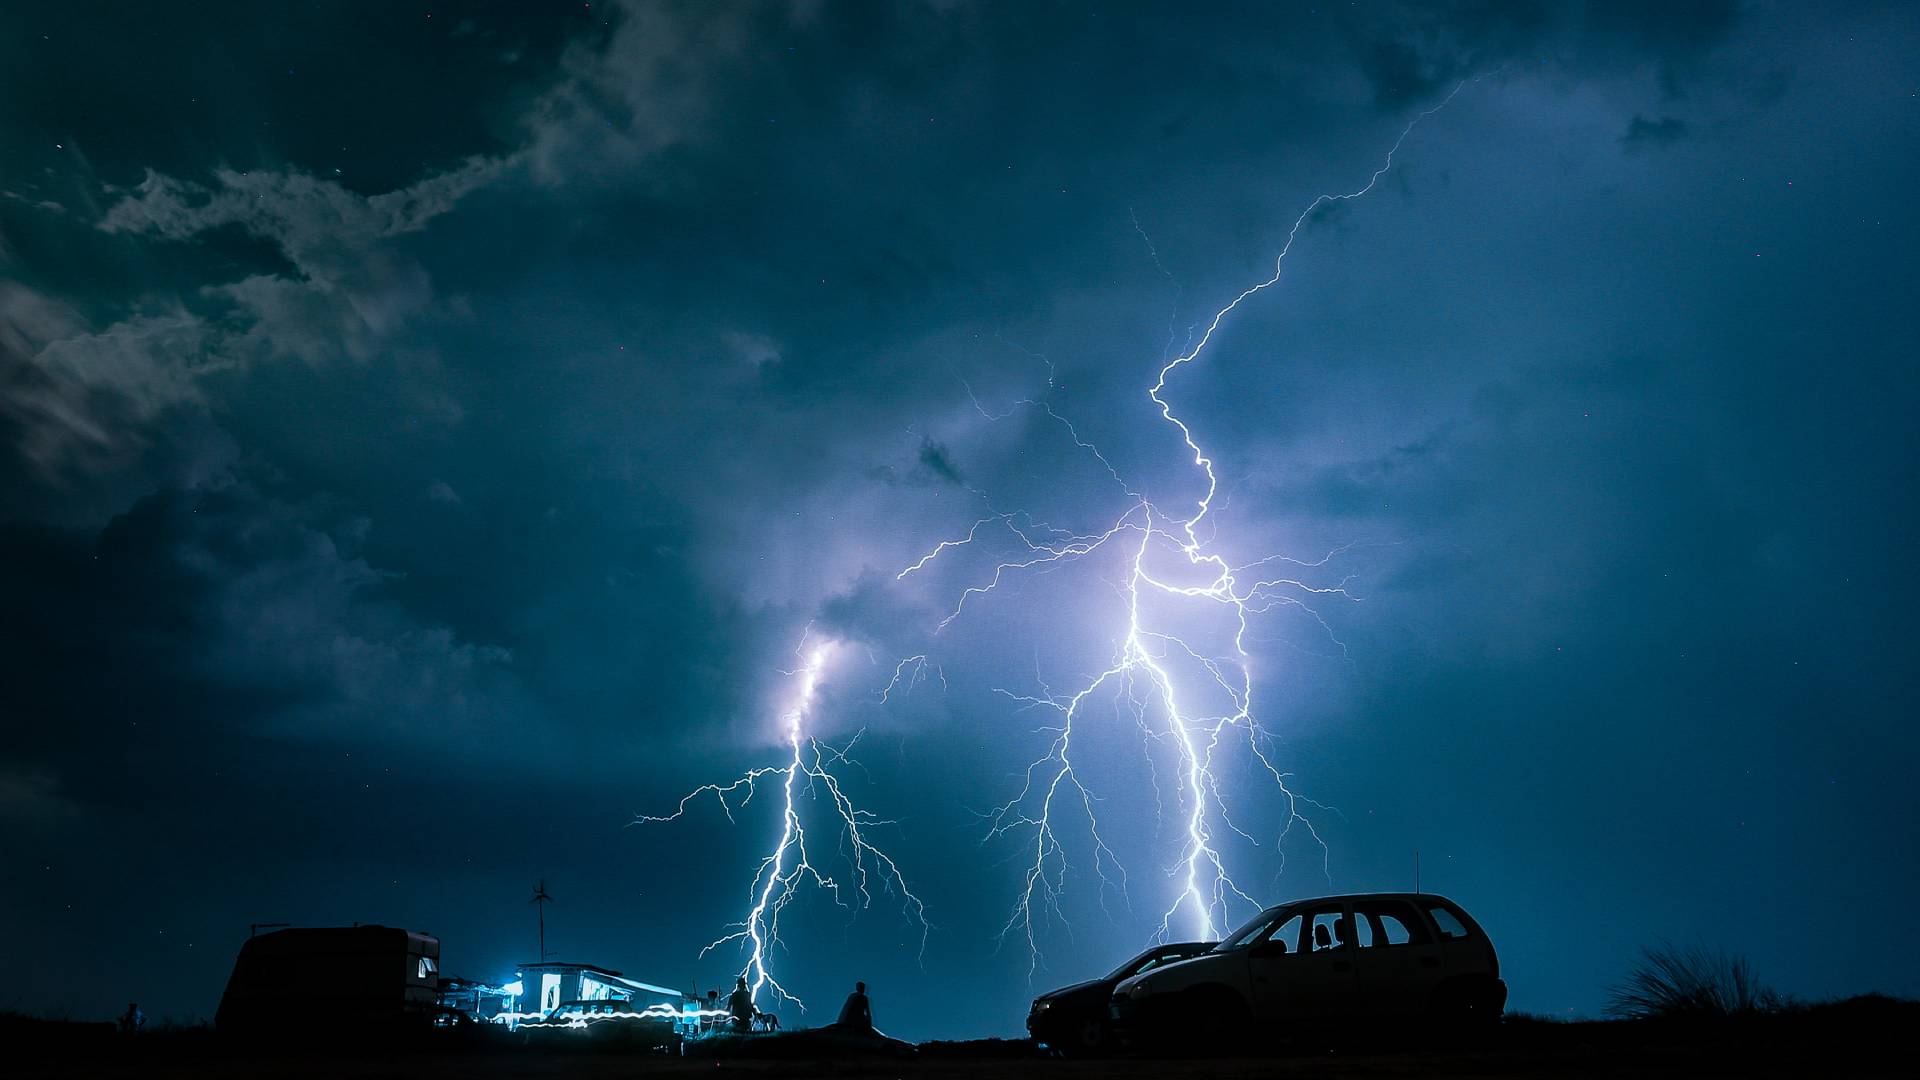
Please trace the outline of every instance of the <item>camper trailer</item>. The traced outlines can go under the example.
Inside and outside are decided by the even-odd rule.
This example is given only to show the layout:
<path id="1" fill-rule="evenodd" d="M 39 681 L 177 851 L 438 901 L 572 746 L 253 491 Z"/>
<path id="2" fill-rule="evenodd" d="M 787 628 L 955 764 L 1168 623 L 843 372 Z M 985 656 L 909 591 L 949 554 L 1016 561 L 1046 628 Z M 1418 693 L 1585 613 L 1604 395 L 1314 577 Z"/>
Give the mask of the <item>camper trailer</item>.
<path id="1" fill-rule="evenodd" d="M 280 930 L 250 938 L 242 947 L 215 1017 L 217 1026 L 224 1031 L 257 1032 L 294 1027 L 343 1031 L 383 1031 L 431 1024 L 438 996 L 440 944 L 433 936 L 392 927 L 370 925 L 344 928 L 300 928 Z"/>

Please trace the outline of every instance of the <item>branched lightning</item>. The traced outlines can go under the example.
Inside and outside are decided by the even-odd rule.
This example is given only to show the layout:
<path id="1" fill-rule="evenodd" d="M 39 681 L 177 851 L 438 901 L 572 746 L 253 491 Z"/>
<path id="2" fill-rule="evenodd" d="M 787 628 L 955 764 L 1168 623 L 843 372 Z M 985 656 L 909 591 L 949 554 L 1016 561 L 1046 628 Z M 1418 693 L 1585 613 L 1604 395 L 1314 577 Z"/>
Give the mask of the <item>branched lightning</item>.
<path id="1" fill-rule="evenodd" d="M 1110 474 L 1128 501 L 1104 529 L 1079 533 L 1037 525 L 1024 513 L 991 512 L 899 572 L 896 581 L 922 572 L 960 548 L 1009 541 L 1013 553 L 960 593 L 940 630 L 1011 577 L 1113 550 L 1126 568 L 1118 589 L 1126 614 L 1110 664 L 1068 693 L 1006 694 L 1023 708 L 1054 715 L 1039 731 L 1047 738 L 1046 752 L 1026 767 L 1018 792 L 987 814 L 987 839 L 1020 837 L 1027 853 L 1021 887 L 1000 936 L 1019 935 L 1038 964 L 1040 923 L 1058 915 L 1068 868 L 1063 810 L 1085 818 L 1102 905 L 1112 890 L 1127 894 L 1126 875 L 1095 814 L 1096 797 L 1076 766 L 1073 737 L 1096 701 L 1117 700 L 1145 738 L 1151 767 L 1155 746 L 1171 751 L 1178 854 L 1168 871 L 1174 893 L 1159 922 L 1159 937 L 1219 938 L 1236 911 L 1262 906 L 1231 876 L 1226 853 L 1229 842 L 1272 843 L 1284 865 L 1284 846 L 1295 829 L 1303 830 L 1321 852 L 1322 872 L 1330 875 L 1329 850 L 1306 809 L 1330 809 L 1295 792 L 1274 760 L 1272 737 L 1255 717 L 1253 662 L 1246 643 L 1253 619 L 1282 607 L 1304 611 L 1333 636 L 1315 604 L 1330 598 L 1355 600 L 1345 581 L 1320 578 L 1343 548 L 1307 561 L 1275 555 L 1237 566 L 1210 547 L 1219 481 L 1214 462 L 1165 394 L 1176 371 L 1201 359 L 1222 324 L 1243 302 L 1279 283 L 1288 256 L 1305 225 L 1323 206 L 1362 198 L 1376 187 L 1415 128 L 1459 94 L 1464 82 L 1443 100 L 1413 117 L 1363 184 L 1352 191 L 1318 195 L 1294 218 L 1268 277 L 1244 289 L 1205 321 L 1203 331 L 1161 366 L 1145 394 L 1179 437 L 1204 482 L 1204 491 L 1184 513 L 1170 513 L 1123 479 L 1113 464 L 1046 401 L 1022 400 L 1014 405 L 1044 411 Z M 1223 791 L 1227 755 L 1246 754 L 1245 763 L 1269 780 L 1278 798 L 1278 820 L 1256 834 L 1234 820 Z M 1206 612 L 1222 620 L 1224 646 L 1209 650 L 1185 637 L 1172 622 Z M 991 421 L 1005 417 L 987 410 L 967 387 L 973 406 Z M 1155 265 L 1165 269 L 1135 218 Z M 1156 799 L 1166 808 L 1156 767 Z M 925 658 L 903 660 L 900 671 Z"/>
<path id="2" fill-rule="evenodd" d="M 850 764 L 847 754 L 860 734 L 839 748 L 820 741 L 807 732 L 823 670 L 834 651 L 833 643 L 803 640 L 798 652 L 802 664 L 791 674 L 795 679 L 794 699 L 781 718 L 781 733 L 789 755 L 784 765 L 753 768 L 729 783 L 702 785 L 685 794 L 669 815 L 640 815 L 635 823 L 670 822 L 685 816 L 694 803 L 712 794 L 730 822 L 764 784 L 777 784 L 781 797 L 779 832 L 751 879 L 747 914 L 699 954 L 736 942 L 746 955 L 741 973 L 758 1003 L 762 989 L 806 1008 L 773 974 L 768 955 L 781 944 L 779 922 L 786 907 L 806 884 L 820 888 L 842 907 L 864 909 L 872 905 L 874 884 L 897 895 L 908 918 L 920 926 L 923 951 L 929 929 L 923 902 L 908 888 L 896 862 L 868 838 L 869 828 L 892 823 L 856 806 L 833 769 Z M 803 800 L 808 798 L 839 837 L 839 856 L 851 870 L 846 884 L 823 870 L 810 849 Z"/>
<path id="3" fill-rule="evenodd" d="M 927 671 L 931 668 L 945 690 L 948 686 L 944 671 L 938 664 L 933 664 L 924 653 L 901 659 L 896 666 L 888 683 L 878 693 L 879 704 L 887 704 L 894 692 L 909 693 L 925 680 Z"/>

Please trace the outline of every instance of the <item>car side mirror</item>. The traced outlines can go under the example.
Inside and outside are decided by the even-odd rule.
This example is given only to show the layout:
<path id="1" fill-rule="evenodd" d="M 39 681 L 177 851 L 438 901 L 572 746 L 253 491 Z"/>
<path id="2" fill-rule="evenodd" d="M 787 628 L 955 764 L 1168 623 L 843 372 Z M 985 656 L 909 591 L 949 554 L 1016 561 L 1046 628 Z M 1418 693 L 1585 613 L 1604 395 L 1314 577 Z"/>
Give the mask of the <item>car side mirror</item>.
<path id="1" fill-rule="evenodd" d="M 1289 951 L 1284 943 L 1269 941 L 1256 946 L 1251 952 L 1254 957 L 1264 959 L 1288 955 Z"/>

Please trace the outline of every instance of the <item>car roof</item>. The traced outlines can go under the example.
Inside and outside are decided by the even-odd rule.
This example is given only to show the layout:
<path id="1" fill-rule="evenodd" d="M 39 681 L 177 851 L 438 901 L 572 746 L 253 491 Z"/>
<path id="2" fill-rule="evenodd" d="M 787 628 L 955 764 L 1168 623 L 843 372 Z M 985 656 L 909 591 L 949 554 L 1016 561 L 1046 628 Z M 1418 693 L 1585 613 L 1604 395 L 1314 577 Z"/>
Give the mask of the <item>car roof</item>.
<path id="1" fill-rule="evenodd" d="M 1185 942 L 1162 942 L 1151 945 L 1131 955 L 1130 960 L 1138 960 L 1153 955 L 1173 951 L 1193 951 L 1197 953 L 1211 950 L 1219 942 L 1215 941 L 1187 941 Z"/>
<path id="2" fill-rule="evenodd" d="M 1312 904 L 1374 900 L 1395 900 L 1416 903 L 1436 903 L 1460 910 L 1460 905 L 1446 896 L 1430 892 L 1369 892 L 1305 897 L 1274 905 L 1264 910 L 1263 914 Z"/>

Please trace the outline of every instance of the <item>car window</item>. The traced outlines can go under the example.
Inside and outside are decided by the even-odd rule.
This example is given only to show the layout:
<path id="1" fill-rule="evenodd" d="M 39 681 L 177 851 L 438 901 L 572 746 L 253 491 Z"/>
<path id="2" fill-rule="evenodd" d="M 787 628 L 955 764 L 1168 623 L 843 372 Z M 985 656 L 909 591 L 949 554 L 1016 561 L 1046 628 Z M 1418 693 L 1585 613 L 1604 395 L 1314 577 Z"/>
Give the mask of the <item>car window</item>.
<path id="1" fill-rule="evenodd" d="M 1380 927 L 1381 943 L 1387 945 L 1401 945 L 1415 943 L 1412 933 L 1408 930 L 1408 924 L 1392 913 L 1382 912 L 1374 914 L 1373 918 Z M 1420 936 L 1425 937 L 1424 931 Z"/>
<path id="2" fill-rule="evenodd" d="M 1361 948 L 1372 948 L 1376 943 L 1371 920 L 1365 914 L 1356 908 L 1352 926 L 1353 932 L 1352 936 L 1354 946 Z"/>
<path id="3" fill-rule="evenodd" d="M 1108 978 L 1117 980 L 1127 978 L 1166 964 L 1176 957 L 1174 953 L 1167 951 L 1156 952 L 1150 951 L 1137 956 L 1132 957 L 1110 973 Z"/>
<path id="4" fill-rule="evenodd" d="M 1161 955 L 1157 955 L 1149 957 L 1134 969 L 1130 974 L 1139 974 L 1160 967 L 1171 958 Z"/>
<path id="5" fill-rule="evenodd" d="M 1428 943 L 1429 935 L 1424 925 L 1413 912 L 1410 906 L 1402 902 L 1381 900 L 1356 903 L 1355 910 L 1358 944 L 1362 947 L 1390 946 Z"/>
<path id="6" fill-rule="evenodd" d="M 1296 914 L 1279 924 L 1262 940 L 1266 943 L 1277 943 L 1283 946 L 1287 953 L 1292 954 L 1300 951 L 1300 933 L 1305 920 L 1302 915 Z"/>
<path id="7" fill-rule="evenodd" d="M 1250 920 L 1216 946 L 1214 951 L 1223 952 L 1245 947 L 1253 943 L 1278 917 L 1278 912 L 1263 912 Z"/>
<path id="8" fill-rule="evenodd" d="M 1442 937 L 1448 939 L 1464 939 L 1470 936 L 1468 931 L 1455 915 L 1445 907 L 1436 905 L 1427 908 Z"/>
<path id="9" fill-rule="evenodd" d="M 1319 911 L 1311 915 L 1311 952 L 1320 952 L 1343 948 L 1351 944 L 1351 935 L 1348 928 L 1348 920 L 1338 908 Z"/>
<path id="10" fill-rule="evenodd" d="M 1158 968 L 1177 961 L 1189 958 L 1195 954 L 1188 951 L 1173 951 L 1149 956 L 1129 974 L 1137 974 Z"/>

